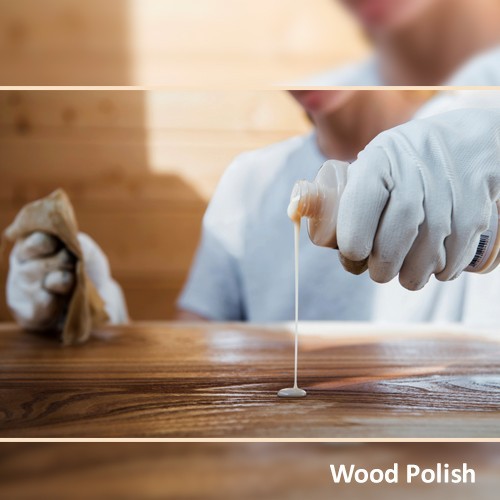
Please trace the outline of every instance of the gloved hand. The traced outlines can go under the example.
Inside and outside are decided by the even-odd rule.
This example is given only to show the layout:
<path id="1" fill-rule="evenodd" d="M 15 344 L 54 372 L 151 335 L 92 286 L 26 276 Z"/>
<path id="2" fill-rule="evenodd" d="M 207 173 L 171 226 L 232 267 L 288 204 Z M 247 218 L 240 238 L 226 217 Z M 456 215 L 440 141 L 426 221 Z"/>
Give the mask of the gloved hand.
<path id="1" fill-rule="evenodd" d="M 75 284 L 75 263 L 74 258 L 57 239 L 45 233 L 36 232 L 16 244 L 11 253 L 9 271 L 7 282 L 7 302 L 17 322 L 25 329 L 43 331 L 61 328 L 64 320 L 71 293 Z M 123 294 L 118 284 L 112 279 L 107 258 L 95 242 L 87 235 L 80 233 L 78 237 L 82 248 L 87 273 L 104 301 L 111 323 L 122 323 L 127 321 L 127 310 Z"/>
<path id="2" fill-rule="evenodd" d="M 399 274 L 399 282 L 408 290 L 418 290 L 426 284 L 433 273 L 441 281 L 453 280 L 469 265 L 477 250 L 480 234 L 487 229 L 494 204 L 500 198 L 500 109 L 463 109 L 409 122 L 382 133 L 370 143 L 349 168 L 347 184 L 340 202 L 337 230 L 337 241 L 347 271 L 353 266 L 345 259 L 357 262 L 367 258 L 371 279 L 384 284 Z"/>

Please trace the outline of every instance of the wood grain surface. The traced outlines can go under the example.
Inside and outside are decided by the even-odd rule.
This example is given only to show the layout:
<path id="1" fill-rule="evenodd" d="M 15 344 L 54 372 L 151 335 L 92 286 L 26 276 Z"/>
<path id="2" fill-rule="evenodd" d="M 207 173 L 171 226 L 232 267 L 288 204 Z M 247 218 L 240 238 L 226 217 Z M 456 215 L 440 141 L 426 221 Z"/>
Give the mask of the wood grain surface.
<path id="1" fill-rule="evenodd" d="M 111 499 L 227 499 L 346 499 L 421 500 L 440 500 L 447 497 L 456 500 L 493 500 L 498 498 L 500 449 L 500 444 L 454 443 L 375 443 L 369 444 L 267 443 L 86 443 L 0 443 L 0 497 L 6 499 Z M 476 471 L 476 484 L 424 484 L 418 480 L 410 485 L 406 484 L 404 475 L 407 463 L 418 464 L 421 468 L 434 467 L 438 461 L 450 464 L 450 468 L 461 467 L 464 461 Z M 400 464 L 400 480 L 399 484 L 379 485 L 333 484 L 328 464 L 353 464 L 367 468 L 392 468 L 395 462 Z"/>
<path id="2" fill-rule="evenodd" d="M 167 323 L 139 323 L 125 327 L 109 327 L 96 332 L 89 344 L 74 348 L 63 348 L 54 340 L 25 333 L 9 323 L 0 326 L 0 437 L 194 437 L 335 438 L 500 437 L 500 336 L 464 332 L 419 330 L 363 331 L 332 324 L 317 332 L 307 324 L 302 325 L 299 367 L 299 383 L 309 394 L 305 400 L 280 400 L 275 392 L 291 383 L 293 363 L 293 335 L 285 326 L 263 327 L 238 324 L 211 324 L 183 325 Z"/>

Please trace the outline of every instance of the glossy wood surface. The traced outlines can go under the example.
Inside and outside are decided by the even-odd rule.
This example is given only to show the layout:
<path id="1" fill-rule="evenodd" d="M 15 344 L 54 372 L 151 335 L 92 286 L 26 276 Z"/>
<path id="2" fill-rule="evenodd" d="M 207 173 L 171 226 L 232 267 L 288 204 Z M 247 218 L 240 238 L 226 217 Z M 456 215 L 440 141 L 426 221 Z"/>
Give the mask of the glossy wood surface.
<path id="1" fill-rule="evenodd" d="M 500 444 L 454 443 L 383 443 L 361 444 L 281 443 L 24 443 L 0 443 L 0 497 L 7 499 L 140 499 L 197 500 L 218 499 L 253 499 L 271 500 L 310 499 L 363 500 L 367 499 L 400 500 L 441 500 L 447 498 L 455 500 L 497 500 L 500 483 L 498 468 Z M 435 467 L 438 461 L 449 464 L 451 468 L 461 468 L 463 461 L 476 471 L 476 484 L 424 484 L 418 479 L 406 485 L 406 464 L 417 464 L 420 468 Z M 355 464 L 359 467 L 384 469 L 394 467 L 395 462 L 399 463 L 399 482 L 395 484 L 333 484 L 329 464 Z"/>
<path id="2" fill-rule="evenodd" d="M 264 327 L 235 324 L 178 325 L 167 323 L 139 323 L 125 327 L 111 327 L 98 331 L 87 345 L 65 349 L 53 340 L 23 332 L 8 323 L 0 327 L 0 437 L 230 437 L 405 438 L 428 437 L 500 437 L 500 336 L 467 332 L 439 331 L 412 329 L 387 331 L 330 324 L 318 328 L 303 324 L 299 363 L 299 384 L 309 392 L 304 400 L 283 400 L 276 397 L 276 391 L 291 384 L 293 364 L 293 334 L 283 326 Z"/>

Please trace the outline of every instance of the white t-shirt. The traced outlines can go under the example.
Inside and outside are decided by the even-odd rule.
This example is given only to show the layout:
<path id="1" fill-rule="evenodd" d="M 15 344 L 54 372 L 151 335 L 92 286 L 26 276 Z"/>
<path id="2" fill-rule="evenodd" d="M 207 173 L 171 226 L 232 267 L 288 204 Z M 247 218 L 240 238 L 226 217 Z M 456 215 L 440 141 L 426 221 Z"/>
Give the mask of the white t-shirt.
<path id="1" fill-rule="evenodd" d="M 238 156 L 224 174 L 204 218 L 201 243 L 187 283 L 179 301 L 180 307 L 214 320 L 247 320 L 253 322 L 289 321 L 294 318 L 294 259 L 293 226 L 286 213 L 292 187 L 299 178 L 313 179 L 326 158 L 319 151 L 314 134 L 284 140 L 265 148 Z M 375 284 L 366 273 L 357 277 L 345 271 L 339 262 L 336 251 L 313 246 L 303 226 L 301 236 L 300 275 L 300 317 L 304 320 L 327 320 L 393 322 L 459 322 L 479 326 L 492 326 L 500 324 L 500 277 L 499 269 L 488 275 L 474 275 L 465 272 L 455 281 L 444 283 L 433 278 L 421 291 L 411 292 L 401 287 L 396 279 L 385 285 Z"/>
<path id="2" fill-rule="evenodd" d="M 381 86 L 386 85 L 381 76 L 377 58 L 373 56 L 360 62 L 348 64 L 307 78 L 294 83 L 301 86 Z M 500 86 L 500 46 L 496 46 L 476 55 L 461 66 L 450 78 L 442 83 L 446 86 Z"/>
<path id="3" fill-rule="evenodd" d="M 288 321 L 294 317 L 294 247 L 293 226 L 287 215 L 286 210 L 294 183 L 301 178 L 313 179 L 326 158 L 319 152 L 314 134 L 288 139 L 265 148 L 238 156 L 225 172 L 204 217 L 201 243 L 187 284 L 179 302 L 180 307 L 200 314 L 213 320 L 246 320 L 255 322 Z M 344 271 L 333 250 L 313 246 L 304 227 L 301 237 L 300 267 L 302 276 L 300 314 L 303 320 L 350 319 L 370 319 L 375 287 L 367 275 L 356 277 Z"/>

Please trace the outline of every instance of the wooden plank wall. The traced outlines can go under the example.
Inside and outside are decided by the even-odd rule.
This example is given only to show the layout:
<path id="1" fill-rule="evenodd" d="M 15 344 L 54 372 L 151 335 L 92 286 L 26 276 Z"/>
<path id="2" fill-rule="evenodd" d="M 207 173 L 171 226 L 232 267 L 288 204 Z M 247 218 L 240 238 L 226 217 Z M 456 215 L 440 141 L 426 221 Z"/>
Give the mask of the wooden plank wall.
<path id="1" fill-rule="evenodd" d="M 0 0 L 0 85 L 159 85 L 204 88 L 208 86 L 257 85 L 294 81 L 298 78 L 328 69 L 344 62 L 363 57 L 368 52 L 368 46 L 355 22 L 336 0 L 101 0 Z"/>
<path id="2" fill-rule="evenodd" d="M 0 228 L 5 227 L 25 202 L 45 195 L 58 186 L 65 187 L 73 200 L 81 228 L 97 240 L 110 258 L 114 274 L 124 288 L 133 319 L 169 319 L 173 314 L 175 300 L 184 280 L 197 244 L 202 214 L 221 174 L 234 156 L 246 150 L 259 147 L 307 130 L 309 126 L 303 114 L 286 93 L 279 91 L 57 91 L 0 91 Z M 0 270 L 0 320 L 8 319 L 4 296 L 6 269 L 5 255 Z"/>

